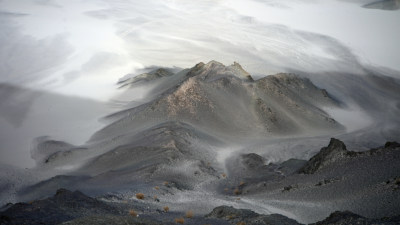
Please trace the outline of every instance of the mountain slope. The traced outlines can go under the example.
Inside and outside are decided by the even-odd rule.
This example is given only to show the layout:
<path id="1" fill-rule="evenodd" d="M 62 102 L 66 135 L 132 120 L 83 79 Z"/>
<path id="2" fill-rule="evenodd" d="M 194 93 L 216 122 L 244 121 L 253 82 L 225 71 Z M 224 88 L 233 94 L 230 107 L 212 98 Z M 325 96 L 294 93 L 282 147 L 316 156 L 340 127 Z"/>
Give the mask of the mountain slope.
<path id="1" fill-rule="evenodd" d="M 201 62 L 183 74 L 172 75 L 171 77 L 180 76 L 175 86 L 168 89 L 157 98 L 140 106 L 127 110 L 120 114 L 118 120 L 93 135 L 92 140 L 100 140 L 111 135 L 119 135 L 128 130 L 132 131 L 167 121 L 179 121 L 184 122 L 219 135 L 228 136 L 258 135 L 259 136 L 287 134 L 310 134 L 324 132 L 339 131 L 344 128 L 320 108 L 325 107 L 338 107 L 339 103 L 332 99 L 325 90 L 319 89 L 308 80 L 292 74 L 279 74 L 254 81 L 251 77 L 237 62 L 230 67 L 214 61 L 205 64 Z"/>
<path id="2" fill-rule="evenodd" d="M 185 189 L 191 189 L 206 181 L 219 179 L 216 170 L 223 170 L 224 157 L 220 150 L 235 145 L 240 146 L 240 141 L 252 139 L 261 139 L 291 135 L 303 136 L 343 131 L 343 127 L 322 110 L 322 107 L 340 107 L 339 103 L 332 99 L 326 91 L 318 88 L 309 81 L 292 74 L 278 74 L 255 81 L 238 63 L 228 66 L 212 61 L 206 64 L 200 63 L 188 70 L 184 70 L 172 75 L 156 69 L 155 73 L 167 74 L 168 80 L 162 75 L 153 77 L 145 82 L 167 82 L 164 87 L 158 84 L 165 91 L 157 97 L 143 105 L 122 111 L 110 116 L 114 121 L 94 134 L 90 141 L 79 147 L 62 142 L 39 139 L 34 153 L 41 169 L 68 176 L 58 178 L 59 182 L 64 183 L 66 188 L 76 188 L 82 190 L 97 190 L 101 192 L 125 189 L 144 179 L 149 179 L 149 184 L 161 182 L 166 179 Z M 53 180 L 37 187 L 31 192 L 41 196 L 54 189 Z M 71 177 L 85 177 L 85 179 L 78 179 L 79 183 L 71 182 Z M 113 185 L 109 186 L 108 179 L 113 179 Z M 24 194 L 28 199 L 30 195 Z M 175 86 L 170 82 L 175 81 Z"/>

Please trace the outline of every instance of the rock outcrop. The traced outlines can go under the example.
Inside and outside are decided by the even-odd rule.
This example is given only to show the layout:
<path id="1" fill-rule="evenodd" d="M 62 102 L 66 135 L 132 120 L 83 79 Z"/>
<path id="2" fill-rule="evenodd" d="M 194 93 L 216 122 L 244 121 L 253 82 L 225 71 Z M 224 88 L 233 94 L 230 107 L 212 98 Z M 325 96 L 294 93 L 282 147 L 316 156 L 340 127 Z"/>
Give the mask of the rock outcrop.
<path id="1" fill-rule="evenodd" d="M 250 154 L 245 154 L 241 155 L 241 160 L 243 165 L 247 167 L 247 169 L 251 169 L 252 170 L 257 169 L 265 165 L 265 161 L 264 158 L 257 154 L 253 153 L 248 153 Z"/>
<path id="2" fill-rule="evenodd" d="M 353 213 L 349 211 L 337 211 L 333 213 L 330 216 L 324 220 L 310 225 L 344 225 L 353 224 L 374 225 L 395 225 L 400 223 L 400 216 L 383 218 L 379 219 L 372 219 L 361 216 Z"/>
<path id="3" fill-rule="evenodd" d="M 305 164 L 302 168 L 298 170 L 299 173 L 312 174 L 316 172 L 329 165 L 344 159 L 353 157 L 362 156 L 369 156 L 377 154 L 381 154 L 388 150 L 393 150 L 400 149 L 400 144 L 396 142 L 387 142 L 383 147 L 371 149 L 367 151 L 361 152 L 347 151 L 345 144 L 341 141 L 332 137 L 328 146 L 323 148 Z"/>
<path id="4" fill-rule="evenodd" d="M 117 210 L 103 202 L 85 195 L 79 191 L 72 192 L 65 189 L 59 189 L 53 197 L 42 200 L 33 201 L 28 203 L 17 203 L 11 206 L 5 211 L 0 213 L 0 224 L 56 224 L 71 220 L 75 218 L 92 215 L 111 214 L 118 214 Z"/>
<path id="5" fill-rule="evenodd" d="M 328 146 L 321 149 L 319 153 L 312 157 L 306 164 L 306 165 L 299 170 L 299 173 L 310 174 L 312 174 L 323 168 L 328 165 L 333 163 L 347 156 L 351 155 L 351 154 L 346 148 L 345 144 L 341 141 L 337 139 L 333 138 L 332 137 Z"/>
<path id="6" fill-rule="evenodd" d="M 294 220 L 279 214 L 263 215 L 259 214 L 247 209 L 236 209 L 232 207 L 228 206 L 220 206 L 214 209 L 210 214 L 206 215 L 206 217 L 211 218 L 217 218 L 222 219 L 228 221 L 232 224 L 260 225 L 264 224 L 273 225 L 293 225 L 300 224 Z"/>

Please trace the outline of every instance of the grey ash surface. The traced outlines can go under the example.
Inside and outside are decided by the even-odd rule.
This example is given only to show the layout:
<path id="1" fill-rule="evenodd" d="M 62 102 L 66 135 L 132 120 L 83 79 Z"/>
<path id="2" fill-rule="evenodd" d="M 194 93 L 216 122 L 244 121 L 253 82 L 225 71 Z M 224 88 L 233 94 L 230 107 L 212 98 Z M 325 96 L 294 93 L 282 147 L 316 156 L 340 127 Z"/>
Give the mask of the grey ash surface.
<path id="1" fill-rule="evenodd" d="M 383 224 L 392 225 L 400 223 L 400 216 L 396 206 L 399 198 L 400 177 L 397 170 L 398 164 L 393 165 L 392 162 L 399 162 L 400 144 L 393 142 L 388 142 L 382 147 L 363 152 L 349 152 L 341 141 L 332 138 L 330 144 L 313 157 L 309 161 L 300 163 L 293 159 L 278 165 L 271 164 L 263 165 L 264 160 L 261 156 L 254 154 L 239 155 L 238 160 L 247 171 L 245 176 L 251 176 L 253 170 L 267 171 L 264 173 L 276 173 L 284 168 L 292 167 L 290 174 L 281 172 L 269 182 L 264 181 L 260 183 L 258 179 L 248 179 L 241 189 L 240 198 L 249 199 L 256 197 L 272 202 L 286 198 L 296 200 L 300 203 L 312 197 L 316 203 L 321 198 L 329 200 L 330 198 L 337 199 L 337 195 L 346 197 L 345 207 L 360 210 L 358 204 L 368 212 L 368 209 L 380 210 L 390 216 L 369 218 L 344 210 L 331 213 L 314 224 L 319 225 L 330 224 L 334 225 L 349 224 Z M 126 224 L 175 224 L 173 219 L 185 216 L 185 211 L 179 211 L 164 212 L 162 209 L 159 198 L 154 198 L 154 204 L 148 201 L 134 200 L 125 196 L 109 194 L 95 198 L 89 197 L 79 191 L 72 192 L 65 189 L 59 189 L 53 197 L 26 203 L 8 204 L 0 214 L 0 224 Z M 273 225 L 284 224 L 302 224 L 297 221 L 282 215 L 275 213 L 267 215 L 260 214 L 248 209 L 238 209 L 231 206 L 218 206 L 208 213 L 198 213 L 192 218 L 185 218 L 185 224 L 241 224 L 254 225 L 269 224 Z M 367 163 L 374 169 L 382 172 L 384 167 L 391 169 L 372 179 L 361 181 L 367 176 L 374 176 L 369 169 L 361 173 L 348 167 L 348 164 L 355 164 L 364 169 L 363 165 Z M 394 205 L 385 204 L 391 211 L 386 211 L 379 208 L 382 203 L 378 201 L 390 197 Z M 349 178 L 353 179 L 356 175 L 359 179 L 351 182 L 353 190 L 347 188 L 348 193 L 340 193 L 342 185 L 349 187 Z M 368 197 L 355 200 L 348 195 L 359 195 L 359 190 L 367 191 Z M 173 184 L 165 184 L 167 189 L 175 190 L 175 194 L 179 195 L 179 189 Z M 128 214 L 132 208 L 138 213 L 138 217 Z M 380 157 L 389 157 L 396 161 L 384 160 Z M 228 178 L 220 182 L 229 183 Z M 294 170 L 292 168 L 302 166 L 300 169 Z M 340 201 L 336 203 L 340 209 Z M 332 188 L 339 193 L 333 193 Z M 364 184 L 364 189 L 359 186 Z M 347 170 L 343 174 L 343 169 Z"/>
<path id="2" fill-rule="evenodd" d="M 54 224 L 65 222 L 72 224 L 128 224 L 174 223 L 174 219 L 183 216 L 188 209 L 195 211 L 194 217 L 185 219 L 185 224 L 225 224 L 290 223 L 294 220 L 304 224 L 322 221 L 335 211 L 350 211 L 361 216 L 356 218 L 348 213 L 336 213 L 330 218 L 343 223 L 354 220 L 371 221 L 363 217 L 380 218 L 394 218 L 400 214 L 398 203 L 400 199 L 400 148 L 397 142 L 389 142 L 384 146 L 376 148 L 380 144 L 398 138 L 398 96 L 400 84 L 393 79 L 371 76 L 360 78 L 348 75 L 329 82 L 338 85 L 323 90 L 306 78 L 290 73 L 282 73 L 255 80 L 237 63 L 227 66 L 215 61 L 199 63 L 192 68 L 179 71 L 158 69 L 134 78 L 127 78 L 119 83 L 127 102 L 122 110 L 106 117 L 107 125 L 98 131 L 83 145 L 72 145 L 65 142 L 40 139 L 32 152 L 38 166 L 32 170 L 43 176 L 24 184 L 20 172 L 11 173 L 20 184 L 14 188 L 11 183 L 1 187 L 1 196 L 12 196 L 0 199 L 3 204 L 9 202 L 32 202 L 7 205 L 2 213 L 2 223 L 17 224 L 41 223 Z M 349 96 L 375 121 L 368 127 L 348 133 L 344 125 L 333 119 L 328 110 L 347 111 L 346 102 L 342 95 Z M 130 98 L 137 87 L 151 90 L 139 106 Z M 365 82 L 380 92 L 360 92 L 353 90 L 358 82 Z M 144 193 L 144 200 L 135 199 L 135 193 Z M 131 209 L 138 213 L 139 217 L 128 216 Z M 385 108 L 389 100 L 394 103 L 391 109 Z M 166 205 L 171 209 L 168 213 L 161 211 Z M 317 152 L 333 136 L 330 143 Z M 221 210 L 220 214 L 215 214 L 215 208 Z M 57 195 L 49 197 L 61 188 Z M 64 189 L 82 191 L 69 192 Z"/>

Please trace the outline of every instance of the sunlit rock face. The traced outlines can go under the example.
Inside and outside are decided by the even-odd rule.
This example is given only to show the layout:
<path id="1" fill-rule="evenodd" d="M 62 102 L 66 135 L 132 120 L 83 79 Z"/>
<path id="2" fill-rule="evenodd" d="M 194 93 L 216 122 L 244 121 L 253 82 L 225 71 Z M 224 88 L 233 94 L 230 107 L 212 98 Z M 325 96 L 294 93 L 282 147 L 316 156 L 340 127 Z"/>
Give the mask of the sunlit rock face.
<path id="1" fill-rule="evenodd" d="M 268 136 L 279 134 L 292 134 L 311 133 L 317 130 L 339 130 L 344 128 L 321 109 L 324 107 L 340 107 L 339 103 L 331 98 L 326 91 L 319 89 L 307 79 L 301 78 L 293 74 L 279 74 L 254 81 L 249 74 L 236 63 L 231 66 L 225 66 L 220 63 L 213 61 L 206 64 L 200 63 L 189 70 L 175 74 L 171 78 L 179 78 L 177 83 L 158 98 L 139 107 L 124 111 L 125 116 L 97 133 L 91 140 L 95 140 L 103 136 L 115 135 L 119 132 L 125 132 L 119 126 L 128 127 L 137 126 L 141 124 L 160 121 L 176 120 L 192 124 L 206 130 L 224 135 L 233 134 Z"/>

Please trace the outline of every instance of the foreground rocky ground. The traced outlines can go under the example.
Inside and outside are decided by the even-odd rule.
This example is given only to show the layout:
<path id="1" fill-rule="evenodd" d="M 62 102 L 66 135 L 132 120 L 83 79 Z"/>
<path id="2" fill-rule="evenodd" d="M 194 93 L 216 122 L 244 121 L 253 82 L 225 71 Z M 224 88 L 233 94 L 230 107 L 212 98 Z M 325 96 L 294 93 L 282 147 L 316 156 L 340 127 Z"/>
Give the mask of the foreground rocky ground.
<path id="1" fill-rule="evenodd" d="M 185 213 L 187 214 L 157 210 L 153 211 L 149 209 L 147 214 L 138 214 L 132 208 L 136 207 L 129 204 L 111 204 L 89 197 L 78 191 L 72 192 L 65 189 L 60 189 L 53 197 L 28 203 L 18 203 L 9 207 L 5 211 L 0 214 L 0 224 L 63 224 L 68 225 L 93 224 L 146 224 L 150 225 L 167 224 L 218 224 L 259 225 L 263 224 L 278 225 L 290 225 L 301 224 L 294 220 L 278 214 L 265 215 L 261 215 L 246 209 L 238 209 L 228 206 L 221 206 L 216 208 L 207 215 L 193 215 L 189 212 Z M 338 211 L 333 213 L 326 219 L 314 224 L 318 225 L 333 224 L 331 225 L 347 224 L 385 224 L 389 225 L 400 224 L 400 216 L 388 218 L 374 219 L 369 219 L 347 211 L 341 212 Z"/>
<path id="2" fill-rule="evenodd" d="M 9 204 L 3 207 L 0 216 L 0 224 L 130 224 L 220 224 L 255 225 L 262 224 L 281 225 L 302 224 L 290 218 L 279 214 L 263 215 L 247 209 L 239 209 L 224 205 L 214 208 L 210 213 L 199 213 L 191 210 L 185 211 L 174 209 L 173 205 L 163 206 L 158 197 L 138 194 L 129 198 L 124 198 L 119 195 L 110 194 L 92 198 L 79 191 L 70 191 L 66 189 L 59 189 L 54 196 L 40 200 L 23 203 Z M 271 179 L 271 183 L 262 182 L 273 188 L 275 182 L 294 181 L 293 176 L 302 176 L 306 180 L 314 176 L 320 176 L 327 170 L 335 172 L 336 167 L 336 175 L 341 174 L 337 166 L 346 167 L 346 163 L 352 164 L 366 160 L 370 162 L 380 160 L 379 156 L 385 155 L 396 159 L 400 150 L 400 144 L 395 142 L 388 142 L 382 147 L 363 152 L 356 152 L 348 151 L 343 143 L 339 140 L 332 138 L 328 146 L 321 149 L 322 150 L 308 161 L 299 161 L 293 160 L 278 165 L 263 165 L 263 158 L 255 154 L 242 155 L 240 161 L 242 174 L 238 176 L 245 176 L 249 177 L 245 184 L 241 184 L 237 190 L 236 196 L 245 198 L 260 197 L 269 198 L 273 191 L 266 189 L 259 188 L 262 176 L 254 177 L 253 171 L 257 170 Z M 395 215 L 382 218 L 367 218 L 348 211 L 335 211 L 327 218 L 315 223 L 319 225 L 330 224 L 400 224 L 400 216 Z M 384 187 L 380 191 L 380 196 L 386 196 L 381 191 L 388 192 L 394 197 L 392 201 L 396 202 L 399 196 L 400 182 L 400 177 L 395 177 L 377 185 Z M 285 186 L 279 193 L 288 194 L 305 189 L 303 184 Z M 324 179 L 314 185 L 315 188 L 324 187 L 341 182 L 340 179 Z M 279 168 L 280 173 L 293 174 L 285 178 L 268 175 L 272 168 Z M 365 204 L 366 207 L 373 207 L 374 202 Z M 390 160 L 385 166 L 391 169 Z M 397 212 L 395 207 L 392 207 L 392 214 Z M 316 195 L 322 195 L 318 191 L 314 190 Z M 347 171 L 348 174 L 357 171 Z M 229 182 L 228 178 L 223 181 Z M 376 206 L 381 203 L 375 202 Z M 169 186 L 173 184 L 165 184 Z"/>
<path id="3" fill-rule="evenodd" d="M 131 208 L 140 208 L 144 206 L 135 206 L 128 203 L 124 204 L 112 204 L 89 197 L 78 191 L 71 192 L 65 189 L 59 189 L 53 197 L 26 203 L 19 203 L 9 206 L 4 212 L 0 213 L 0 224 L 63 224 L 67 225 L 100 224 L 146 224 L 150 225 L 167 224 L 217 224 L 258 225 L 266 224 L 275 225 L 292 225 L 301 224 L 294 220 L 278 214 L 262 215 L 246 209 L 238 209 L 228 206 L 223 206 L 217 207 L 208 214 L 204 215 L 194 215 L 190 212 L 182 213 L 163 211 L 159 209 L 155 210 L 149 209 L 146 214 L 139 214 Z M 374 219 L 369 219 L 347 211 L 341 212 L 338 211 L 333 213 L 326 219 L 314 224 L 318 225 L 333 224 L 331 225 L 347 224 L 384 224 L 389 225 L 400 224 L 400 216 L 388 218 Z"/>

